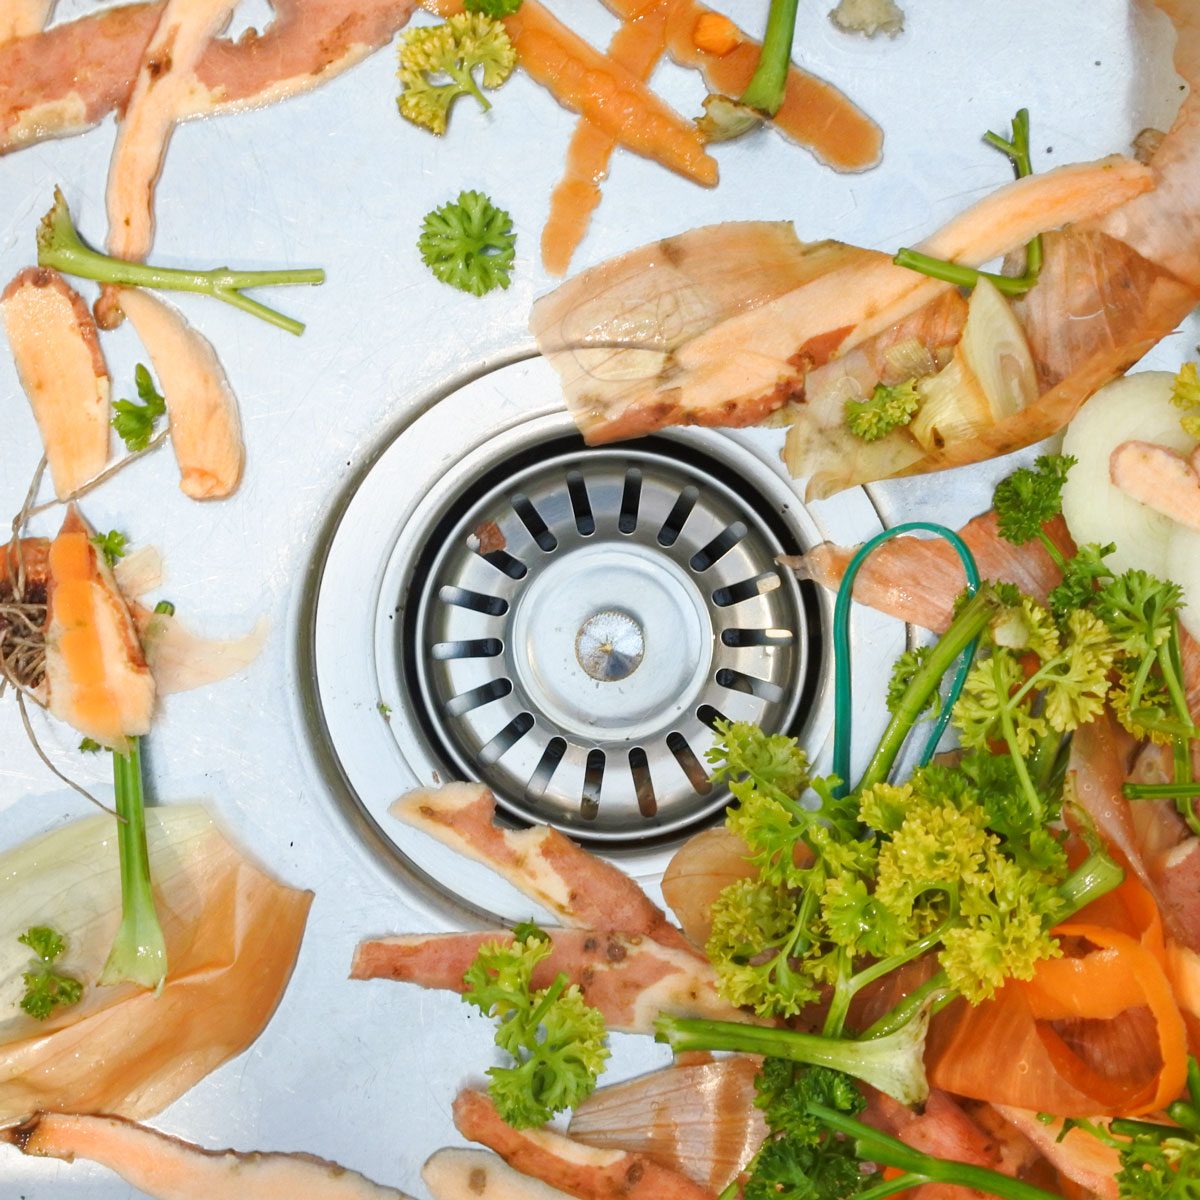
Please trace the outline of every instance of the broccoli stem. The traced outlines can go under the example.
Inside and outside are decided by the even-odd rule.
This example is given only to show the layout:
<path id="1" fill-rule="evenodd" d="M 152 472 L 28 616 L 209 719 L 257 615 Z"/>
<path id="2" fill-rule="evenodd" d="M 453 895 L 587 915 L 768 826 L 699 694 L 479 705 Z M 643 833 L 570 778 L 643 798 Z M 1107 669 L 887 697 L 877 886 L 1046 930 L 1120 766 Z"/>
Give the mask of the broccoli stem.
<path id="1" fill-rule="evenodd" d="M 244 295 L 243 289 L 255 287 L 323 283 L 326 275 L 321 268 L 263 271 L 234 271 L 224 267 L 203 271 L 191 271 L 122 260 L 96 251 L 83 242 L 74 226 L 69 209 L 60 189 L 56 188 L 54 205 L 43 219 L 37 235 L 38 265 L 67 274 L 108 284 L 204 294 L 242 310 L 292 334 L 299 335 L 304 331 L 304 324 Z"/>
<path id="2" fill-rule="evenodd" d="M 999 609 L 999 603 L 992 589 L 984 585 L 963 607 L 948 629 L 912 677 L 855 791 L 862 791 L 886 779 L 910 731 L 932 694 L 939 689 L 942 678 L 952 665 L 980 634 Z"/>
<path id="3" fill-rule="evenodd" d="M 983 1167 L 937 1158 L 907 1145 L 896 1138 L 875 1129 L 848 1115 L 815 1103 L 806 1106 L 809 1113 L 832 1131 L 854 1140 L 859 1159 L 904 1171 L 907 1187 L 928 1183 L 941 1183 L 971 1188 L 1008 1200 L 1056 1200 L 1055 1195 L 1017 1179 Z M 890 1195 L 901 1180 L 894 1180 L 857 1194 L 858 1199 Z"/>
<path id="4" fill-rule="evenodd" d="M 122 898 L 122 919 L 99 981 L 102 986 L 130 981 L 149 989 L 159 989 L 167 973 L 166 948 L 153 897 L 146 833 L 144 800 L 139 738 L 129 738 L 129 754 L 112 753 L 118 825 L 118 845 Z"/>
<path id="5" fill-rule="evenodd" d="M 758 64 L 749 84 L 741 97 L 741 103 L 771 117 L 777 113 L 783 102 L 788 76 L 799 0 L 772 0 Z"/>

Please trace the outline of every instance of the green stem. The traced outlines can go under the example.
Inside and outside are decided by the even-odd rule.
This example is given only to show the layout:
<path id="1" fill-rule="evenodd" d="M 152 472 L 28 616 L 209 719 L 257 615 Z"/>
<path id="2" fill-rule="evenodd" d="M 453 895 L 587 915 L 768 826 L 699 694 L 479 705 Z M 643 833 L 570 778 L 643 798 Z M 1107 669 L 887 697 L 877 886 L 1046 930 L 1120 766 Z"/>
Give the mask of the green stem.
<path id="1" fill-rule="evenodd" d="M 1048 554 L 1059 569 L 1061 573 L 1065 573 L 1067 561 L 1059 548 L 1044 530 L 1041 527 L 1038 531 L 1038 537 Z"/>
<path id="2" fill-rule="evenodd" d="M 1014 1178 L 986 1168 L 964 1163 L 938 1159 L 908 1146 L 898 1139 L 879 1131 L 848 1115 L 811 1102 L 807 1110 L 829 1129 L 854 1140 L 859 1158 L 903 1171 L 926 1182 L 939 1182 L 973 1188 L 1008 1200 L 1058 1200 L 1053 1194 Z"/>
<path id="3" fill-rule="evenodd" d="M 948 974 L 940 969 L 935 975 L 908 995 L 887 1013 L 859 1035 L 861 1041 L 866 1041 L 889 1036 L 905 1026 L 923 1006 L 939 993 L 943 993 L 944 1001 L 934 1001 L 939 1010 L 959 995 L 950 985 Z"/>
<path id="4" fill-rule="evenodd" d="M 791 59 L 791 54 L 799 0 L 772 0 L 758 64 L 749 84 L 740 99 L 741 103 L 771 117 L 777 113 L 783 102 Z"/>
<path id="5" fill-rule="evenodd" d="M 1025 271 L 1021 276 L 1015 277 L 991 273 L 949 262 L 903 247 L 894 258 L 895 263 L 931 277 L 968 289 L 972 288 L 982 279 L 988 280 L 1004 295 L 1016 298 L 1027 293 L 1037 283 L 1044 260 L 1044 247 L 1040 233 L 1027 244 Z M 1013 119 L 1011 139 L 1006 139 L 991 131 L 985 134 L 984 142 L 1004 152 L 1013 164 L 1018 178 L 1024 178 L 1032 174 L 1032 163 L 1030 151 L 1030 123 L 1028 109 L 1020 109 Z M 1061 556 L 1052 552 L 1053 558 L 1062 566 Z"/>
<path id="6" fill-rule="evenodd" d="M 886 779 L 904 743 L 909 731 L 947 671 L 959 657 L 976 639 L 996 613 L 998 605 L 994 592 L 985 585 L 970 599 L 915 673 L 904 693 L 855 791 L 862 791 Z"/>
<path id="7" fill-rule="evenodd" d="M 1200 797 L 1200 783 L 1191 782 L 1187 783 L 1143 784 L 1124 784 L 1123 793 L 1126 798 L 1132 800 L 1174 799 Z"/>
<path id="8" fill-rule="evenodd" d="M 56 189 L 54 206 L 43 220 L 37 238 L 39 266 L 107 284 L 203 294 L 251 314 L 285 331 L 298 335 L 304 331 L 304 324 L 242 294 L 246 288 L 323 283 L 326 275 L 320 268 L 286 270 L 236 271 L 223 267 L 200 271 L 161 267 L 115 258 L 92 249 L 81 240 L 73 224 L 69 210 L 60 190 Z"/>
<path id="9" fill-rule="evenodd" d="M 1044 824 L 1044 806 L 1031 778 L 1026 761 L 1017 746 L 1017 737 L 1011 709 L 1007 706 L 1000 709 L 1000 720 L 1004 738 L 1018 779 L 1037 824 Z"/>
<path id="10" fill-rule="evenodd" d="M 490 111 L 492 106 L 479 87 L 475 80 L 471 70 L 465 68 L 449 71 L 450 76 L 463 88 L 475 97 L 481 106 L 482 111 Z"/>
<path id="11" fill-rule="evenodd" d="M 147 841 L 139 738 L 129 738 L 129 754 L 113 753 L 115 800 L 118 819 L 117 836 L 122 898 L 122 919 L 99 981 L 103 985 L 129 981 L 150 989 L 160 988 L 167 972 L 166 948 L 153 897 Z"/>

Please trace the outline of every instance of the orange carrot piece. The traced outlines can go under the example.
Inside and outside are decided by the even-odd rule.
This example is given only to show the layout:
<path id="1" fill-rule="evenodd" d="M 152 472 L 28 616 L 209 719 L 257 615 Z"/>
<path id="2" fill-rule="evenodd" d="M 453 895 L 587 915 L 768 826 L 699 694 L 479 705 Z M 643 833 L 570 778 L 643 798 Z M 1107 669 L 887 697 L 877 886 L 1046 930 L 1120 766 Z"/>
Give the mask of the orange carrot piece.
<path id="1" fill-rule="evenodd" d="M 723 14 L 706 11 L 697 16 L 693 29 L 692 41 L 697 50 L 705 54 L 721 57 L 729 53 L 739 45 L 743 39 L 741 32 L 733 22 Z"/>
<path id="2" fill-rule="evenodd" d="M 607 177 L 609 160 L 617 144 L 617 139 L 584 117 L 578 123 L 567 150 L 563 177 L 552 193 L 549 213 L 541 241 L 543 263 L 550 274 L 564 275 L 574 253 L 587 231 L 591 217 L 601 198 L 600 183 Z M 639 16 L 632 16 L 616 32 L 610 42 L 608 53 L 613 60 L 641 81 L 647 80 L 665 52 L 667 19 L 678 0 L 667 0 Z"/>
<path id="3" fill-rule="evenodd" d="M 811 151 L 819 161 L 837 171 L 860 172 L 876 165 L 882 156 L 883 133 L 879 126 L 836 87 L 793 65 L 790 69 L 783 104 L 771 122 L 784 135 Z M 699 70 L 711 91 L 735 97 L 743 93 L 757 66 L 762 45 L 747 35 L 725 54 L 706 53 L 696 45 L 694 33 L 698 19 L 712 10 L 694 0 L 685 0 L 674 8 L 668 31 L 668 53 L 677 64 Z M 623 17 L 633 0 L 603 0 L 609 9 Z"/>
<path id="4" fill-rule="evenodd" d="M 676 112 L 630 72 L 587 43 L 534 0 L 526 0 L 519 11 L 503 20 L 517 53 L 519 65 L 565 107 L 581 115 L 628 148 L 708 187 L 717 184 L 717 162 L 707 153 L 695 123 Z M 423 0 L 423 7 L 445 18 L 462 10 L 462 0 Z"/>

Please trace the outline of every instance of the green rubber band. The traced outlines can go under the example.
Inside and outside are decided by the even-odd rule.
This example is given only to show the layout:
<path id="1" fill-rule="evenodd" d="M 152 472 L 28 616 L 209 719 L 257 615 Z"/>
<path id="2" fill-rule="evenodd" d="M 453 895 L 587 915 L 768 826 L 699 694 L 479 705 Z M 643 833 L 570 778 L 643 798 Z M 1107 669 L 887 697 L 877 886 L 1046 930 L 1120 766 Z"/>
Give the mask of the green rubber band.
<path id="1" fill-rule="evenodd" d="M 945 539 L 954 547 L 962 563 L 967 580 L 968 595 L 974 595 L 980 584 L 978 568 L 972 553 L 958 534 L 941 524 L 918 521 L 905 523 L 882 532 L 863 545 L 851 559 L 838 591 L 835 607 L 833 630 L 835 670 L 835 710 L 833 772 L 843 782 L 840 790 L 844 795 L 849 777 L 852 736 L 852 704 L 851 655 L 849 620 L 854 582 L 859 570 L 869 555 L 878 547 L 895 536 L 916 531 L 930 532 Z M 945 702 L 923 750 L 920 761 L 923 766 L 932 759 L 964 685 L 978 642 L 976 638 L 961 657 Z"/>

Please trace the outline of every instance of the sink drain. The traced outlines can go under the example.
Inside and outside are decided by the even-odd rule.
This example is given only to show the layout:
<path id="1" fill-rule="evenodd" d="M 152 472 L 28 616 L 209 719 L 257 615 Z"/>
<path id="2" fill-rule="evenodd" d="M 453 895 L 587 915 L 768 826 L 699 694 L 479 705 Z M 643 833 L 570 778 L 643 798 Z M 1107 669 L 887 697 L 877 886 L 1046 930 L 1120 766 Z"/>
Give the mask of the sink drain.
<path id="1" fill-rule="evenodd" d="M 521 820 L 554 824 L 582 838 L 619 841 L 671 834 L 706 818 L 727 801 L 723 791 L 711 788 L 703 764 L 713 722 L 728 712 L 773 729 L 789 729 L 812 695 L 820 663 L 817 608 L 805 605 L 798 583 L 774 559 L 799 548 L 755 486 L 698 450 L 655 438 L 626 448 L 588 449 L 577 439 L 556 439 L 527 447 L 445 500 L 446 515 L 429 530 L 412 575 L 396 650 L 408 679 L 415 681 L 420 715 L 430 738 L 459 773 L 489 783 L 504 808 Z"/>
<path id="2" fill-rule="evenodd" d="M 679 429 L 633 443 L 592 449 L 583 446 L 562 408 L 557 378 L 540 358 L 529 358 L 482 373 L 435 397 L 369 455 L 331 507 L 295 612 L 296 714 L 312 764 L 355 830 L 410 894 L 457 922 L 525 919 L 530 903 L 492 873 L 392 819 L 387 808 L 404 791 L 456 778 L 481 779 L 495 791 L 502 817 L 514 824 L 549 822 L 592 844 L 653 890 L 679 837 L 718 816 L 729 796 L 709 781 L 704 760 L 720 716 L 799 735 L 819 764 L 826 751 L 832 719 L 831 671 L 821 642 L 832 612 L 829 598 L 775 566 L 776 556 L 827 540 L 856 543 L 881 530 L 877 511 L 862 490 L 805 508 L 781 469 L 778 431 Z M 864 610 L 855 613 L 856 687 L 879 695 L 904 638 L 894 623 Z"/>

